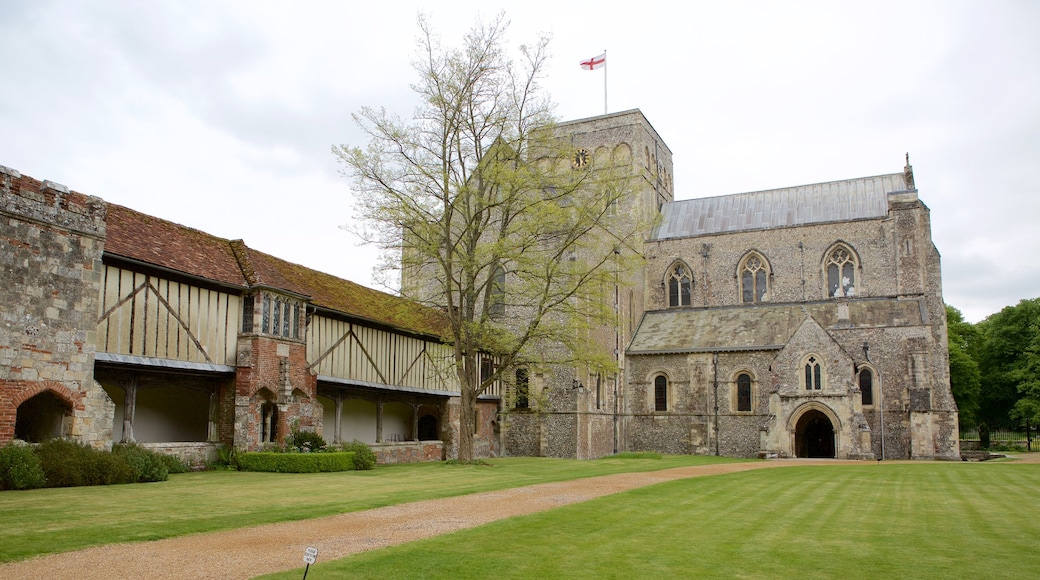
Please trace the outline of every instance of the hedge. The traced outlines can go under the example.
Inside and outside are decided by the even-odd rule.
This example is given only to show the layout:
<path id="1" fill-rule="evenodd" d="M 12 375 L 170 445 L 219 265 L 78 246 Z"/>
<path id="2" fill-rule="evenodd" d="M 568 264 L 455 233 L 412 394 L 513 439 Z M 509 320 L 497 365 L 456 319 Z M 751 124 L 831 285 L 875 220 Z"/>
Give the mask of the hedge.
<path id="1" fill-rule="evenodd" d="M 248 471 L 276 472 L 285 473 L 307 473 L 345 471 L 354 469 L 354 452 L 295 453 L 263 452 L 246 452 L 237 454 L 237 462 L 239 470 Z"/>

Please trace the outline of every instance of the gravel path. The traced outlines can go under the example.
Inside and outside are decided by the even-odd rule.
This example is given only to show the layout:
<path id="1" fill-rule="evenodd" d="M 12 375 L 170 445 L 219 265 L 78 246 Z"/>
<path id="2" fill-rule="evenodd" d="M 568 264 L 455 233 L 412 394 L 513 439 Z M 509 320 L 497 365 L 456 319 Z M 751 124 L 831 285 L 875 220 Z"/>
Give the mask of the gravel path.
<path id="1" fill-rule="evenodd" d="M 328 561 L 361 552 L 473 527 L 505 518 L 538 512 L 636 488 L 677 479 L 795 465 L 864 464 L 858 461 L 814 460 L 795 459 L 676 468 L 653 472 L 619 474 L 481 493 L 451 498 L 422 501 L 327 517 L 187 536 L 149 542 L 113 544 L 0 565 L 0 578 L 12 580 L 26 578 L 38 579 L 191 578 L 237 579 L 301 567 L 305 548 L 311 546 L 318 549 L 318 561 Z"/>

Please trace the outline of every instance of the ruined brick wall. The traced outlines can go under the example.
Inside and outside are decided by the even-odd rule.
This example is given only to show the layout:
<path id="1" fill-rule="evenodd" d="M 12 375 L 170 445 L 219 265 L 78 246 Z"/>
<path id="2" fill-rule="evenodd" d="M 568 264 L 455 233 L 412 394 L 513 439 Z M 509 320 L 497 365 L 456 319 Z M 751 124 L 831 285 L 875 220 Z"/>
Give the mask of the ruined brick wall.
<path id="1" fill-rule="evenodd" d="M 93 381 L 94 352 L 92 334 L 96 328 L 102 254 L 105 234 L 105 206 L 102 200 L 73 192 L 59 184 L 34 180 L 6 167 L 0 167 L 0 273 L 4 281 L 0 288 L 0 302 L 4 305 L 0 327 L 0 445 L 14 438 L 18 405 L 45 391 L 57 399 L 66 410 L 61 433 L 101 447 L 111 444 L 111 420 L 105 425 L 106 395 Z"/>

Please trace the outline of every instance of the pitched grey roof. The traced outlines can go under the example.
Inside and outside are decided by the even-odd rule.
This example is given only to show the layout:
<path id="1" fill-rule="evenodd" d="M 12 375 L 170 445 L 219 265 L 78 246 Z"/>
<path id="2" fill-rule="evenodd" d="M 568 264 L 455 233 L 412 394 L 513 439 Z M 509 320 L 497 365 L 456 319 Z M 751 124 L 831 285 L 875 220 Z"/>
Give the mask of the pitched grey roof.
<path id="1" fill-rule="evenodd" d="M 777 350 L 783 348 L 806 319 L 811 316 L 824 328 L 830 331 L 855 328 L 919 326 L 927 323 L 926 314 L 922 301 L 916 299 L 878 298 L 867 298 L 848 301 L 849 320 L 838 320 L 838 301 L 827 301 L 710 308 L 687 308 L 651 311 L 646 312 L 626 352 L 627 355 L 752 350 Z"/>
<path id="2" fill-rule="evenodd" d="M 763 191 L 677 201 L 665 204 L 662 209 L 662 220 L 650 238 L 656 240 L 769 228 L 883 217 L 888 211 L 888 193 L 907 191 L 902 173 Z"/>

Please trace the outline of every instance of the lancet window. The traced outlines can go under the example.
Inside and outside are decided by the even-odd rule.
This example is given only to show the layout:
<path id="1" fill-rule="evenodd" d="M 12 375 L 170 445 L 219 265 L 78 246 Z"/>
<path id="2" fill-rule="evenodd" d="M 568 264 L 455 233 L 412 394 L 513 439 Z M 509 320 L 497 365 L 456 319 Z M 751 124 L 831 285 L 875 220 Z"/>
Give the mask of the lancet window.
<path id="1" fill-rule="evenodd" d="M 851 249 L 844 245 L 837 245 L 828 252 L 826 259 L 825 268 L 827 279 L 827 296 L 831 298 L 852 297 L 856 292 L 856 267 L 855 256 Z"/>
<path id="2" fill-rule="evenodd" d="M 668 303 L 669 307 L 689 306 L 692 304 L 692 290 L 693 278 L 690 269 L 684 264 L 680 262 L 675 264 L 669 271 L 666 282 L 668 293 Z"/>
<path id="3" fill-rule="evenodd" d="M 752 303 L 768 301 L 768 281 L 769 275 L 768 264 L 764 258 L 756 252 L 752 252 L 744 258 L 741 263 L 739 276 L 743 303 Z"/>

